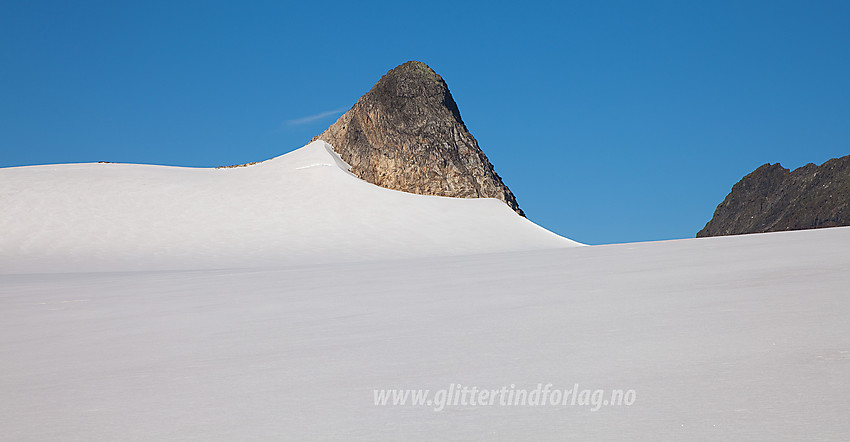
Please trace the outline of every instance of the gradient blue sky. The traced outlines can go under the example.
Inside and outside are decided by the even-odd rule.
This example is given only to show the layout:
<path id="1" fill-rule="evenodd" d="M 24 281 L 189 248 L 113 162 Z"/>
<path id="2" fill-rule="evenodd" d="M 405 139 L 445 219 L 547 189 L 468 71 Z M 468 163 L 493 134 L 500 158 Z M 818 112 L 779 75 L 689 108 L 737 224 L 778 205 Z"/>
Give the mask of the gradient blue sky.
<path id="1" fill-rule="evenodd" d="M 0 1 L 0 167 L 53 163 L 104 161 L 194 166 L 215 166 L 267 159 L 301 147 L 330 124 L 389 69 L 412 58 L 427 63 L 446 79 L 467 125 L 531 220 L 566 237 L 593 244 L 694 237 L 737 180 L 767 161 L 793 168 L 850 153 L 850 1 L 610 2 L 338 2 L 77 2 Z"/>

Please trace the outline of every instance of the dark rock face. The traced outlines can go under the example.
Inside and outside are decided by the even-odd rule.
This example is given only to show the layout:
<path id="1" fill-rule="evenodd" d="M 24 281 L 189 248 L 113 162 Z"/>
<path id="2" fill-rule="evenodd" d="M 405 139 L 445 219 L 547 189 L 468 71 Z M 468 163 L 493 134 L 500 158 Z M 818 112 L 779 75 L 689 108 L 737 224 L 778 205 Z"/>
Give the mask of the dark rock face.
<path id="1" fill-rule="evenodd" d="M 426 65 L 417 61 L 410 61 L 391 70 L 347 112 L 317 138 L 330 144 L 351 167 L 352 173 L 369 182 L 383 187 L 417 194 L 467 198 L 496 198 L 502 200 L 518 213 L 524 216 L 513 194 L 503 182 L 462 121 L 458 108 L 442 78 Z"/>
<path id="2" fill-rule="evenodd" d="M 843 226 L 850 225 L 850 155 L 830 160 L 819 166 L 810 163 L 791 172 L 777 164 L 765 164 L 736 183 L 727 197 L 717 208 L 713 217 L 696 236 L 702 237 Z"/>

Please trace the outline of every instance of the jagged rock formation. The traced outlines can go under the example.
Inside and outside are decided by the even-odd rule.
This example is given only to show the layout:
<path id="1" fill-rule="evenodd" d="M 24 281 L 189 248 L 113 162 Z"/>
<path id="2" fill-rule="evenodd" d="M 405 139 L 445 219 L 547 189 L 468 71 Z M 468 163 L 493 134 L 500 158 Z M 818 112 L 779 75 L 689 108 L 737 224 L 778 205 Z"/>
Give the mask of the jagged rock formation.
<path id="1" fill-rule="evenodd" d="M 779 164 L 765 164 L 736 183 L 727 197 L 717 208 L 713 217 L 696 236 L 702 237 L 843 226 L 850 225 L 850 155 L 830 160 L 819 166 L 810 163 L 791 172 Z"/>
<path id="2" fill-rule="evenodd" d="M 458 108 L 444 80 L 425 64 L 417 61 L 409 61 L 387 72 L 373 88 L 359 99 L 355 105 L 324 132 L 312 139 L 320 139 L 330 144 L 351 167 L 352 173 L 369 182 L 383 187 L 417 194 L 469 198 L 496 198 L 502 200 L 518 213 L 524 216 L 513 194 L 503 182 L 462 121 Z"/>

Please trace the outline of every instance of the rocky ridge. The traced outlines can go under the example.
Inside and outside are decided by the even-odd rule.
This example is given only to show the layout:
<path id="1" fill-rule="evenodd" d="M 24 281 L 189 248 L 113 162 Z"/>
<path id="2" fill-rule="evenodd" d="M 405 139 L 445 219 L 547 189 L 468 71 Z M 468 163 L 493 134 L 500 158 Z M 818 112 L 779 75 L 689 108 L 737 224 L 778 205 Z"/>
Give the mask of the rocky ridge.
<path id="1" fill-rule="evenodd" d="M 850 225 L 850 155 L 830 160 L 819 166 L 810 163 L 791 172 L 779 164 L 765 164 L 746 176 L 734 186 L 723 202 L 718 205 L 712 218 L 696 236 L 703 237 L 844 226 Z"/>
<path id="2" fill-rule="evenodd" d="M 351 168 L 352 173 L 369 182 L 386 188 L 418 194 L 465 198 L 496 198 L 503 201 L 520 215 L 524 216 L 513 194 L 504 183 L 461 119 L 459 110 L 444 80 L 423 62 L 409 61 L 389 71 L 343 115 L 323 133 L 312 139 L 328 142 Z"/>

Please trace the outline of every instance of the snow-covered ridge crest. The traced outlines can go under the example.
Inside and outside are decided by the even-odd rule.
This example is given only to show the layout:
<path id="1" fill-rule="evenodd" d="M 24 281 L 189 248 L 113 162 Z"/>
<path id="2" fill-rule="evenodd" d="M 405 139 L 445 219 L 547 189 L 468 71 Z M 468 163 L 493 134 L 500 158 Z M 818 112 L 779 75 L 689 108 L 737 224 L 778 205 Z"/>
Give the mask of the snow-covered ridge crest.
<path id="1" fill-rule="evenodd" d="M 318 140 L 310 143 L 302 148 L 286 154 L 257 164 L 263 165 L 265 164 L 301 170 L 319 166 L 329 166 L 338 168 L 346 172 L 350 171 L 350 166 L 342 160 L 339 154 L 337 154 L 332 146 L 324 141 Z"/>
<path id="2" fill-rule="evenodd" d="M 0 249 L 0 273 L 131 270 L 238 267 L 292 263 L 393 259 L 407 257 L 440 256 L 565 247 L 579 245 L 525 220 L 496 199 L 463 199 L 416 195 L 377 187 L 354 176 L 329 144 L 319 140 L 293 152 L 246 167 L 220 169 L 98 163 L 0 168 Z"/>

